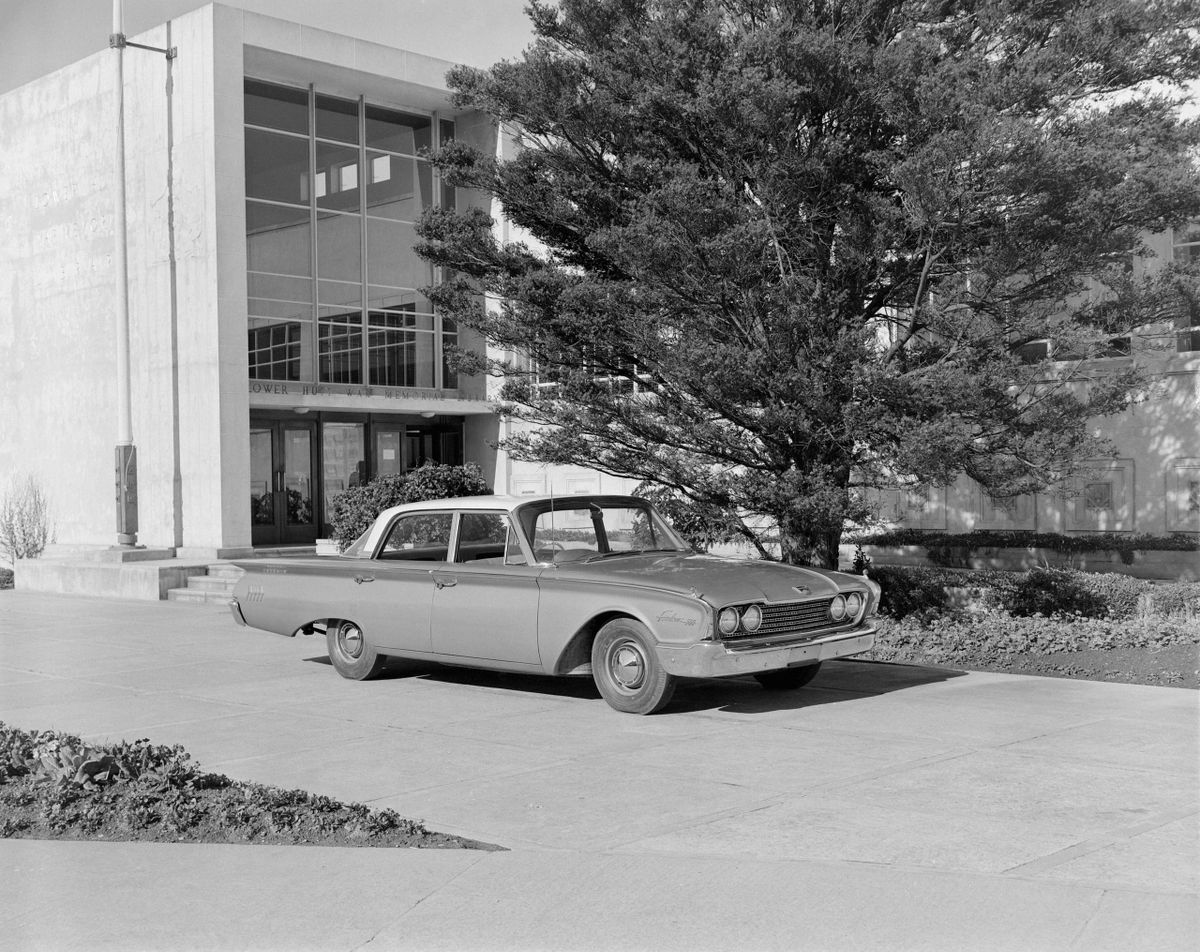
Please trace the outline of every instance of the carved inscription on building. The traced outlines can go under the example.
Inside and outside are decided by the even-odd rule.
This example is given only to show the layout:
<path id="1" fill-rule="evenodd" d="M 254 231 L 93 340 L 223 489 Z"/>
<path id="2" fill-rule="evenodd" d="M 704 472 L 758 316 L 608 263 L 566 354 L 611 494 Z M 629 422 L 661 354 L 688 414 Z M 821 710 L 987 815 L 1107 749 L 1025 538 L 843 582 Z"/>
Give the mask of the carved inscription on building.
<path id="1" fill-rule="evenodd" d="M 415 388 L 395 388 L 349 385 L 335 385 L 291 384 L 249 381 L 249 393 L 305 397 L 310 396 L 340 396 L 378 398 L 401 400 L 436 400 L 463 399 L 456 391 L 427 390 Z"/>

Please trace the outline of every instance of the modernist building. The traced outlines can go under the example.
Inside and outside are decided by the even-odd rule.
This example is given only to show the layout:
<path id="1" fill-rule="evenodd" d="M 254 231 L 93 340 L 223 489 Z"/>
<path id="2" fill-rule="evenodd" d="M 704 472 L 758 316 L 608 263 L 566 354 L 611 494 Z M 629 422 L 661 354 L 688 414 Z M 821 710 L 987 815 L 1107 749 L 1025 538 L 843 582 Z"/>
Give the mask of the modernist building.
<path id="1" fill-rule="evenodd" d="M 446 188 L 423 154 L 453 137 L 487 150 L 505 147 L 487 116 L 454 111 L 443 79 L 450 63 L 213 3 L 132 39 L 143 45 L 178 51 L 174 57 L 127 49 L 124 80 L 132 425 L 138 456 L 138 542 L 198 559 L 244 553 L 252 547 L 310 543 L 327 530 L 331 499 L 347 487 L 376 475 L 404 471 L 424 461 L 477 461 L 499 492 L 580 492 L 628 486 L 592 472 L 513 464 L 493 449 L 504 430 L 484 379 L 458 377 L 445 359 L 448 346 L 483 347 L 434 310 L 421 291 L 440 277 L 412 251 L 415 221 L 425 207 L 490 202 L 487 196 Z M 31 473 L 46 491 L 59 544 L 105 547 L 115 542 L 113 447 L 117 437 L 115 229 L 115 53 L 106 50 L 0 97 L 0 188 L 0 408 L 0 476 Z M 1160 385 L 1149 401 L 1107 424 L 1121 451 L 1072 499 L 991 500 L 965 483 L 920 499 L 899 491 L 885 503 L 898 523 L 950 530 L 988 527 L 1155 532 L 1200 531 L 1200 429 L 1197 425 L 1198 338 L 1171 332 L 1130 342 L 1131 352 L 1152 347 L 1161 359 Z M 1196 254 L 1197 233 L 1158 236 L 1160 258 Z"/>
<path id="2" fill-rule="evenodd" d="M 138 451 L 138 542 L 197 557 L 222 555 L 260 545 L 312 543 L 326 526 L 330 500 L 343 489 L 378 474 L 400 472 L 426 461 L 476 461 L 494 478 L 497 422 L 482 379 L 459 378 L 444 359 L 448 345 L 473 343 L 419 293 L 439 277 L 413 253 L 414 223 L 426 207 L 489 200 L 442 186 L 423 153 L 456 136 L 484 149 L 495 148 L 495 128 L 483 115 L 454 113 L 444 81 L 447 62 L 213 4 L 132 39 L 146 46 L 176 49 L 175 57 L 127 49 L 124 84 L 133 439 Z M 0 97 L 5 175 L 0 182 L 0 257 L 6 264 L 0 303 L 0 350 L 10 370 L 0 387 L 5 414 L 0 473 L 32 473 L 47 491 L 59 543 L 109 545 L 115 540 L 113 450 L 117 416 L 114 253 L 115 53 L 107 50 Z"/>

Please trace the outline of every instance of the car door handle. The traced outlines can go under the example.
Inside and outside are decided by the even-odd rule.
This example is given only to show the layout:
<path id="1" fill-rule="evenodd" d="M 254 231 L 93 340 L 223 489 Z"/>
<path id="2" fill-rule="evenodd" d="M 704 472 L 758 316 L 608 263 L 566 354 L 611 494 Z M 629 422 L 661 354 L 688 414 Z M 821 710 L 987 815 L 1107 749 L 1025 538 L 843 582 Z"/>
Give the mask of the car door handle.
<path id="1" fill-rule="evenodd" d="M 435 585 L 438 590 L 449 587 L 453 587 L 457 585 L 457 578 L 443 578 L 435 575 L 434 578 Z"/>
<path id="2" fill-rule="evenodd" d="M 365 576 L 357 575 L 353 577 L 356 584 L 360 584 L 369 582 L 373 582 L 376 578 L 369 576 Z"/>

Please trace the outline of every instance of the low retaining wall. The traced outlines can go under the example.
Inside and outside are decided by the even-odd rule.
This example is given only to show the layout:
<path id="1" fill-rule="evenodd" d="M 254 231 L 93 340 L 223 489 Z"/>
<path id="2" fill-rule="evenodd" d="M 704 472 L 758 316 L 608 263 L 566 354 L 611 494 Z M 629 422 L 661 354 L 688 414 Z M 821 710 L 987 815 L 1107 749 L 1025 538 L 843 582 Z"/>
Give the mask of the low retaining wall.
<path id="1" fill-rule="evenodd" d="M 1200 551 L 1158 550 L 1135 550 L 1124 557 L 1118 550 L 1102 550 L 1091 552 L 1064 553 L 1044 548 L 991 547 L 981 546 L 977 548 L 938 546 L 939 560 L 935 562 L 929 558 L 927 547 L 918 545 L 894 546 L 863 545 L 862 550 L 877 566 L 935 566 L 978 570 L 989 569 L 1020 571 L 1038 567 L 1068 568 L 1091 572 L 1109 572 L 1147 579 L 1182 581 L 1200 581 Z M 845 544 L 840 547 L 840 561 L 843 566 L 849 566 L 854 558 L 855 544 Z"/>

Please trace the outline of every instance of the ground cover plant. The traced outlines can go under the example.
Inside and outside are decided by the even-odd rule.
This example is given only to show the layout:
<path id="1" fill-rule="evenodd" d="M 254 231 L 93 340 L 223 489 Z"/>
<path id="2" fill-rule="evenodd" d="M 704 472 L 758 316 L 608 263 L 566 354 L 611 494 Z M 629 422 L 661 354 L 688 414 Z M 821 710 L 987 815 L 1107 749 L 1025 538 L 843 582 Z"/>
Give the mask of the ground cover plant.
<path id="1" fill-rule="evenodd" d="M 1039 568 L 1026 572 L 964 572 L 938 568 L 877 567 L 868 572 L 882 587 L 881 615 L 876 645 L 866 659 L 1134 683 L 1200 688 L 1200 583 L 1147 581 L 1119 575 Z"/>
<path id="2" fill-rule="evenodd" d="M 361 804 L 346 804 L 324 796 L 233 780 L 201 769 L 180 746 L 153 745 L 146 739 L 93 746 L 71 735 L 51 731 L 29 732 L 0 722 L 0 833 L 1 837 L 130 840 L 140 841 L 394 847 L 492 849 L 496 847 L 429 830 L 391 810 L 373 810 Z"/>

